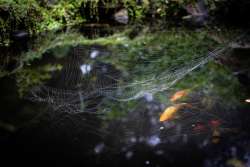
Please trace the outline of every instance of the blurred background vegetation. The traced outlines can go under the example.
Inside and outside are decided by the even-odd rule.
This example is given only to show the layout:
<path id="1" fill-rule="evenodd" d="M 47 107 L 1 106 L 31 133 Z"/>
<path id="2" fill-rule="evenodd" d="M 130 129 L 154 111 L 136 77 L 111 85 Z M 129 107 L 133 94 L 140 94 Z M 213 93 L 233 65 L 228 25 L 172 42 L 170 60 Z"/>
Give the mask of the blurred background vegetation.
<path id="1" fill-rule="evenodd" d="M 9 43 L 13 37 L 21 31 L 32 34 L 48 30 L 57 29 L 70 25 L 92 23 L 107 23 L 113 25 L 121 23 L 129 24 L 152 23 L 152 22 L 157 23 L 171 25 L 183 25 L 187 23 L 193 25 L 203 25 L 212 22 L 234 22 L 243 23 L 237 18 L 245 17 L 243 24 L 246 24 L 249 14 L 248 12 L 249 2 L 242 0 L 190 0 L 134 0 L 81 0 L 77 1 L 71 0 L 0 0 L 0 39 L 1 45 Z"/>

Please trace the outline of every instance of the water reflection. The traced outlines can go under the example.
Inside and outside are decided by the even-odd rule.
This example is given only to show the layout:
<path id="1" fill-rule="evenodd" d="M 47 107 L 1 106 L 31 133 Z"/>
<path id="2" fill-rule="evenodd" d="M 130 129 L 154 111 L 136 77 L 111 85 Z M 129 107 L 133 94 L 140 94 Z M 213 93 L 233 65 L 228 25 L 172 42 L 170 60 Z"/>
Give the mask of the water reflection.
<path id="1" fill-rule="evenodd" d="M 221 131 L 227 124 L 227 119 L 231 119 L 233 113 L 231 112 L 229 118 L 226 114 L 224 108 L 219 111 L 215 108 L 221 106 L 220 102 L 216 103 L 212 98 L 206 99 L 207 92 L 202 93 L 198 88 L 196 92 L 192 92 L 186 102 L 195 106 L 193 108 L 181 109 L 173 120 L 169 121 L 159 122 L 159 114 L 170 104 L 161 102 L 152 92 L 145 92 L 142 97 L 132 101 L 118 101 L 112 98 L 112 96 L 118 96 L 126 93 L 127 88 L 123 89 L 119 82 L 128 82 L 126 73 L 131 71 L 122 71 L 115 66 L 112 62 L 108 63 L 105 58 L 109 58 L 113 54 L 109 50 L 99 46 L 92 47 L 80 45 L 73 47 L 66 57 L 59 58 L 55 55 L 57 62 L 60 62 L 63 68 L 59 71 L 54 73 L 52 78 L 45 84 L 32 89 L 30 98 L 34 101 L 45 102 L 55 111 L 61 113 L 65 112 L 71 114 L 77 114 L 82 113 L 81 117 L 85 120 L 84 114 L 92 114 L 99 119 L 101 125 L 97 131 L 98 135 L 102 137 L 103 141 L 95 146 L 93 149 L 96 154 L 99 154 L 105 150 L 111 149 L 115 152 L 119 152 L 123 150 L 124 145 L 127 151 L 139 143 L 154 147 L 167 143 L 177 144 L 178 142 L 185 143 L 189 143 L 190 136 L 199 135 L 202 144 L 208 141 L 207 137 L 213 134 L 213 130 L 218 130 L 220 124 L 210 125 L 210 122 L 223 121 L 224 124 L 220 127 Z M 168 92 L 162 91 L 160 95 L 164 94 L 167 97 Z M 127 156 L 128 158 L 134 154 L 130 153 Z M 89 126 L 95 129 L 92 125 L 87 125 Z M 74 117 L 71 121 L 75 122 Z M 220 117 L 224 114 L 224 118 Z"/>
<path id="2" fill-rule="evenodd" d="M 159 54 L 165 51 L 155 51 L 148 60 L 145 51 L 142 47 L 133 52 L 138 53 L 141 61 L 137 62 L 133 56 L 125 54 L 129 46 L 125 44 L 125 51 L 122 45 L 113 50 L 106 46 L 92 45 L 79 45 L 74 46 L 62 46 L 53 48 L 43 53 L 43 59 L 40 60 L 41 64 L 60 65 L 56 70 L 47 70 L 50 77 L 44 82 L 32 87 L 27 97 L 40 105 L 42 109 L 47 108 L 30 126 L 32 131 L 36 131 L 35 140 L 42 144 L 53 139 L 52 144 L 56 143 L 52 149 L 56 150 L 60 149 L 70 151 L 66 155 L 73 153 L 79 160 L 93 155 L 95 161 L 98 157 L 104 162 L 109 163 L 112 158 L 119 154 L 119 159 L 125 160 L 129 162 L 136 161 L 140 164 L 149 166 L 157 164 L 154 159 L 173 159 L 175 152 L 196 149 L 203 151 L 212 145 L 219 145 L 226 133 L 240 133 L 233 123 L 238 114 L 238 105 L 235 101 L 232 105 L 218 93 L 217 88 L 224 91 L 231 82 L 231 75 L 222 70 L 221 73 L 213 63 L 188 76 L 186 80 L 182 81 L 184 88 L 192 88 L 191 93 L 180 102 L 192 105 L 192 107 L 181 109 L 170 121 L 159 122 L 159 117 L 166 107 L 176 104 L 170 100 L 173 93 L 180 90 L 178 86 L 172 86 L 196 66 L 204 65 L 210 57 L 198 57 L 190 64 L 180 66 L 162 66 L 168 61 Z M 24 131 L 18 138 L 24 138 L 25 147 L 31 142 L 32 134 Z M 238 153 L 238 147 L 231 147 L 228 152 L 235 158 Z M 181 58 L 173 59 L 173 64 L 183 62 Z M 210 161 L 206 161 L 205 166 L 211 166 Z M 66 52 L 62 55 L 58 50 L 62 50 Z M 215 74 L 219 74 L 219 77 L 212 78 Z M 218 83 L 223 83 L 223 90 Z M 225 80 L 230 82 L 222 82 L 225 75 Z M 212 82 L 206 82 L 211 77 Z M 199 83 L 206 83 L 200 87 Z M 163 164 L 168 163 L 157 160 Z M 36 152 L 31 148 L 30 152 Z M 163 63 L 161 67 L 158 62 Z M 214 67 L 216 73 L 212 72 Z"/>

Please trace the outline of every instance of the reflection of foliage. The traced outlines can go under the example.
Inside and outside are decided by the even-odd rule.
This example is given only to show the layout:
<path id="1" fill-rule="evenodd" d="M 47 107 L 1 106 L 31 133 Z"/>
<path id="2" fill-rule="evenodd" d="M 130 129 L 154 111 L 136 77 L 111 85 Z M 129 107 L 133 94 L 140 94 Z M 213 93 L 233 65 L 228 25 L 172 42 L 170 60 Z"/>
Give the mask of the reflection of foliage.
<path id="1" fill-rule="evenodd" d="M 138 80 L 146 78 L 139 78 L 143 76 L 150 77 L 150 75 L 155 76 L 173 67 L 177 67 L 181 68 L 189 64 L 191 60 L 195 59 L 198 56 L 206 55 L 206 54 L 210 48 L 214 47 L 216 42 L 209 37 L 207 31 L 199 32 L 191 32 L 183 30 L 184 31 L 170 31 L 154 33 L 150 33 L 144 34 L 136 38 L 121 45 L 117 45 L 112 48 L 114 53 L 112 57 L 105 57 L 104 61 L 111 63 L 119 69 L 123 71 L 127 71 L 136 72 L 137 78 L 134 78 Z"/>
<path id="2" fill-rule="evenodd" d="M 127 37 L 127 32 L 119 33 L 113 35 L 105 38 L 87 39 L 76 33 L 47 36 L 46 40 L 42 41 L 39 45 L 35 45 L 33 49 L 23 55 L 22 60 L 23 64 L 30 64 L 34 59 L 41 58 L 46 51 L 65 50 L 66 53 L 60 56 L 67 55 L 67 52 L 70 46 L 83 45 L 99 45 L 106 46 L 108 50 L 112 50 L 112 55 L 108 56 L 98 57 L 102 61 L 111 64 L 119 70 L 123 72 L 124 74 L 129 73 L 130 82 L 144 80 L 156 76 L 169 69 L 171 73 L 171 67 L 176 67 L 180 68 L 188 65 L 191 61 L 197 57 L 206 55 L 209 50 L 214 47 L 217 43 L 211 36 L 212 33 L 204 30 L 199 32 L 185 31 L 187 30 L 178 31 L 170 30 L 172 31 L 149 33 L 147 30 L 132 40 Z"/>
<path id="3" fill-rule="evenodd" d="M 130 69 L 136 71 L 140 71 L 141 64 L 137 62 L 143 62 L 151 60 L 156 58 L 156 61 L 158 61 L 157 68 L 153 67 L 148 69 L 152 74 L 156 69 L 158 72 L 162 70 L 166 67 L 175 65 L 172 60 L 181 58 L 181 62 L 178 59 L 177 65 L 181 63 L 186 63 L 196 55 L 201 55 L 206 53 L 215 44 L 214 40 L 209 37 L 210 33 L 206 31 L 200 32 L 193 32 L 184 30 L 176 31 L 172 30 L 163 32 L 148 33 L 146 29 L 141 35 L 131 41 L 126 34 L 130 30 L 124 32 L 115 34 L 111 36 L 103 38 L 104 37 L 93 39 L 88 39 L 84 37 L 80 34 L 73 32 L 69 33 L 56 34 L 52 32 L 51 34 L 47 34 L 46 37 L 39 38 L 34 44 L 33 49 L 26 53 L 22 55 L 21 61 L 28 64 L 34 60 L 34 59 L 41 58 L 43 54 L 47 51 L 56 49 L 59 50 L 65 48 L 66 46 L 87 45 L 97 44 L 98 45 L 106 46 L 111 49 L 112 49 L 114 57 L 107 57 L 102 61 L 107 61 L 112 64 L 119 68 L 126 69 Z M 130 63 L 132 62 L 136 62 L 136 64 Z"/>
<path id="4" fill-rule="evenodd" d="M 110 120 L 123 118 L 125 116 L 130 112 L 134 112 L 132 111 L 135 110 L 138 104 L 138 101 L 136 101 L 120 102 L 104 99 L 104 102 L 102 102 L 108 106 L 103 105 L 101 109 L 100 107 L 99 110 L 103 112 L 103 107 L 106 109 L 104 117 L 105 119 Z"/>
<path id="5" fill-rule="evenodd" d="M 124 33 L 118 33 L 108 37 L 102 38 L 93 39 L 88 39 L 84 37 L 80 34 L 75 32 L 56 34 L 53 32 L 46 34 L 46 37 L 43 36 L 35 42 L 38 45 L 34 44 L 33 49 L 28 52 L 23 54 L 21 61 L 25 63 L 27 63 L 31 62 L 35 59 L 37 59 L 41 58 L 44 53 L 49 50 L 53 50 L 55 48 L 63 48 L 67 46 L 75 46 L 80 44 L 85 45 L 97 44 L 104 45 L 112 45 L 121 44 L 126 41 L 128 41 L 128 38 L 124 37 Z"/>
<path id="6" fill-rule="evenodd" d="M 67 32 L 59 33 L 55 33 L 53 30 L 45 34 L 47 35 L 42 35 L 37 39 L 33 42 L 32 47 L 28 52 L 23 54 L 21 60 L 22 62 L 27 63 L 31 62 L 35 59 L 41 58 L 43 54 L 47 51 L 54 50 L 55 48 L 62 49 L 68 46 L 85 45 L 97 45 L 106 46 L 111 49 L 119 55 L 115 56 L 119 59 L 126 61 L 132 61 L 132 59 L 136 61 L 140 61 L 141 59 L 150 58 L 155 52 L 159 53 L 156 57 L 161 57 L 165 59 L 164 63 L 173 63 L 166 59 L 168 59 L 185 56 L 187 60 L 196 54 L 204 54 L 217 43 L 223 43 L 225 39 L 228 39 L 235 35 L 232 31 L 218 32 L 216 30 L 212 30 L 208 31 L 205 29 L 196 32 L 183 29 L 165 31 L 161 32 L 157 31 L 151 33 L 147 27 L 144 28 L 138 36 L 134 39 L 129 39 L 130 32 L 133 31 L 133 28 L 127 27 L 126 31 L 121 32 L 117 32 L 111 36 L 105 37 L 100 37 L 93 39 L 89 39 L 85 37 L 81 34 L 72 30 Z M 118 60 L 112 58 L 111 62 L 118 64 L 114 61 Z M 126 53 L 126 56 L 121 54 L 121 52 Z M 123 64 L 123 62 L 119 62 L 119 64 Z M 108 58 L 104 58 L 108 60 L 109 62 Z"/>
<path id="7" fill-rule="evenodd" d="M 178 31 L 174 30 L 159 32 L 150 33 L 146 27 L 138 36 L 132 39 L 129 39 L 128 34 L 129 31 L 115 34 L 104 38 L 88 39 L 75 32 L 58 34 L 52 32 L 52 33 L 37 39 L 34 43 L 31 50 L 21 56 L 21 61 L 24 66 L 17 74 L 18 85 L 20 89 L 19 91 L 21 95 L 30 88 L 35 85 L 41 84 L 45 80 L 50 79 L 50 71 L 48 67 L 29 68 L 25 65 L 31 65 L 35 59 L 40 59 L 46 52 L 50 55 L 58 56 L 60 58 L 67 56 L 72 46 L 83 45 L 91 46 L 92 45 L 99 45 L 103 46 L 112 52 L 107 56 L 103 56 L 97 57 L 98 61 L 110 64 L 118 70 L 122 72 L 123 78 L 119 80 L 119 84 L 134 83 L 138 81 L 144 81 L 150 78 L 156 77 L 166 71 L 165 75 L 171 75 L 171 71 L 172 67 L 177 68 L 187 67 L 193 60 L 200 56 L 204 58 L 208 51 L 220 43 L 223 45 L 224 41 L 214 39 L 213 35 L 219 38 L 218 32 L 209 32 L 205 30 L 201 31 L 188 31 L 184 29 Z M 220 74 L 220 68 L 209 65 L 214 70 L 213 73 L 207 73 L 211 70 L 204 71 L 186 78 L 188 82 L 180 82 L 176 87 L 192 88 L 196 85 L 204 90 L 214 90 L 211 94 L 217 96 L 227 96 L 229 92 L 223 92 L 228 90 L 225 85 L 214 89 L 212 83 L 217 82 L 218 78 L 222 78 L 228 74 L 223 71 Z M 114 106 L 115 109 L 110 109 L 117 112 L 111 112 L 108 117 L 121 117 L 121 111 L 123 107 Z M 151 89 L 152 84 L 169 84 L 152 82 L 147 89 L 145 85 L 145 90 Z M 133 87 L 134 91 L 140 90 L 139 85 L 137 87 Z M 233 82 L 232 87 L 237 86 Z M 227 34 L 225 38 L 229 38 Z M 210 74 L 214 77 L 209 77 Z M 167 103 L 165 99 L 165 104 Z"/>
<path id="8" fill-rule="evenodd" d="M 244 88 L 240 85 L 236 77 L 234 77 L 230 71 L 226 68 L 211 61 L 210 63 L 198 70 L 193 72 L 175 85 L 174 90 L 179 90 L 188 88 L 191 89 L 190 96 L 183 100 L 190 101 L 198 101 L 202 105 L 204 110 L 206 109 L 210 110 L 214 107 L 222 107 L 226 112 L 232 111 L 239 106 L 243 105 L 240 100 L 243 96 L 242 92 L 244 92 Z M 156 97 L 163 103 L 168 104 L 169 102 L 168 96 L 160 94 L 157 94 Z"/>
<path id="9" fill-rule="evenodd" d="M 17 72 L 16 77 L 18 87 L 19 95 L 22 96 L 32 87 L 38 85 L 42 84 L 45 81 L 51 78 L 51 72 L 59 70 L 62 68 L 61 65 L 54 65 L 49 64 L 42 66 L 35 69 L 29 68 L 25 68 Z"/>
<path id="10" fill-rule="evenodd" d="M 209 100 L 219 100 L 217 101 L 212 101 L 212 103 L 218 103 L 226 109 L 227 108 L 235 108 L 235 106 L 240 105 L 240 100 L 242 96 L 243 89 L 243 88 L 239 83 L 237 79 L 232 74 L 228 69 L 212 62 L 205 66 L 197 72 L 193 72 L 193 74 L 188 76 L 177 84 L 176 89 L 190 88 L 194 88 L 193 89 L 195 95 L 195 91 L 202 91 L 204 103 L 208 105 L 211 101 L 209 103 Z"/>

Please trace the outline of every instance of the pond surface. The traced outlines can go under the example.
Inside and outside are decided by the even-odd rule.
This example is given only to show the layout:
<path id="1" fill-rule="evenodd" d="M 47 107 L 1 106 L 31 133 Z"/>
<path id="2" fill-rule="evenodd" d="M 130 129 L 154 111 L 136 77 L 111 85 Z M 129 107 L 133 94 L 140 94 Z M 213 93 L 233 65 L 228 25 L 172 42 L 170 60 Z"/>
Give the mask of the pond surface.
<path id="1" fill-rule="evenodd" d="M 238 43 L 247 37 L 236 39 L 226 37 L 215 31 L 199 31 L 177 30 L 153 32 L 146 28 L 140 33 L 135 33 L 132 27 L 128 32 L 118 28 L 80 28 L 46 33 L 36 37 L 19 39 L 9 48 L 3 48 L 3 53 L 8 56 L 1 65 L 1 103 L 2 107 L 0 124 L 1 132 L 0 140 L 4 159 L 9 163 L 17 160 L 21 163 L 39 165 L 56 165 L 81 166 L 85 165 L 98 166 L 184 166 L 235 166 L 235 164 L 249 165 L 249 113 L 250 109 L 249 98 L 249 48 Z M 171 107 L 173 112 L 167 119 L 161 121 L 164 113 L 169 112 Z M 234 37 L 240 36 L 238 31 Z"/>

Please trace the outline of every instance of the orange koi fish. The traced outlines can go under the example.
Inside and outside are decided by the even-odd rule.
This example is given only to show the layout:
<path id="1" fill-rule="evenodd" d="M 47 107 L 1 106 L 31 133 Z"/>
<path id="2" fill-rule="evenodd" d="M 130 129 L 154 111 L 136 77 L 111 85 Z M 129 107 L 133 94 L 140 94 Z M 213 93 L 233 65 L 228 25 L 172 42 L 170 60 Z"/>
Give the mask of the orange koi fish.
<path id="1" fill-rule="evenodd" d="M 187 96 L 190 91 L 189 89 L 184 89 L 186 90 L 181 90 L 176 92 L 173 96 L 171 96 L 170 100 L 171 102 L 175 102 L 175 101 L 179 100 L 179 99 L 184 97 Z"/>
<path id="2" fill-rule="evenodd" d="M 221 141 L 220 140 L 221 135 L 219 130 L 215 129 L 214 129 L 212 133 L 212 143 L 217 144 Z"/>
<path id="3" fill-rule="evenodd" d="M 179 103 L 181 104 L 172 105 L 174 106 L 167 107 L 161 115 L 159 121 L 162 122 L 170 120 L 178 110 L 183 109 L 185 107 L 193 107 L 189 104 L 185 103 Z"/>

